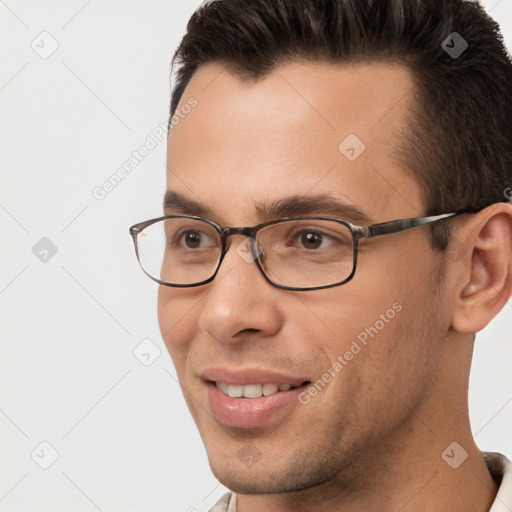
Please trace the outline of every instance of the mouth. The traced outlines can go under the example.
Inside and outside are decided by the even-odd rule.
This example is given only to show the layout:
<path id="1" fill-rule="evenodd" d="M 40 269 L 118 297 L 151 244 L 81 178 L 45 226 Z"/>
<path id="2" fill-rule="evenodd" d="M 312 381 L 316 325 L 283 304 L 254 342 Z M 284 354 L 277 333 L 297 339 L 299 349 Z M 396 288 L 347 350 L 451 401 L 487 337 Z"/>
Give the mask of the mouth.
<path id="1" fill-rule="evenodd" d="M 217 422 L 224 426 L 248 429 L 262 428 L 270 424 L 274 425 L 293 412 L 300 404 L 298 396 L 311 384 L 310 380 L 303 379 L 272 372 L 244 370 L 231 371 L 223 370 L 212 370 L 202 373 L 202 379 L 207 391 L 207 398 L 210 411 Z"/>
<path id="2" fill-rule="evenodd" d="M 309 381 L 305 381 L 298 386 L 288 383 L 281 384 L 273 383 L 255 384 L 237 385 L 233 385 L 218 381 L 214 383 L 218 389 L 226 395 L 232 398 L 242 398 L 253 399 L 260 398 L 264 396 L 270 396 L 280 392 L 286 392 L 306 385 L 310 383 Z"/>

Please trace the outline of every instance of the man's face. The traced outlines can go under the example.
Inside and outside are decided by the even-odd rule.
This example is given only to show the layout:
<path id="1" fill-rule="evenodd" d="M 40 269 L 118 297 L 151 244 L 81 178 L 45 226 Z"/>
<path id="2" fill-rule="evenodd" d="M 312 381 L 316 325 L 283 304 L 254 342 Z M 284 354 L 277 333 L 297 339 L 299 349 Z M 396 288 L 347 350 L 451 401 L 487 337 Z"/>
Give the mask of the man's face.
<path id="1" fill-rule="evenodd" d="M 369 459 L 397 444 L 403 432 L 415 427 L 420 411 L 435 411 L 436 395 L 433 389 L 443 340 L 450 327 L 449 308 L 436 293 L 438 256 L 429 246 L 429 228 L 422 228 L 361 241 L 356 276 L 344 285 L 323 290 L 293 291 L 278 289 L 265 280 L 254 262 L 249 263 L 235 250 L 244 240 L 239 234 L 228 239 L 229 249 L 214 282 L 190 289 L 159 287 L 159 319 L 161 331 L 179 376 L 184 395 L 205 444 L 213 472 L 230 489 L 243 493 L 282 492 L 308 488 L 334 478 L 346 483 L 361 471 L 368 471 Z M 244 81 L 219 64 L 204 66 L 194 75 L 181 100 L 182 106 L 193 96 L 198 105 L 171 130 L 168 149 L 168 189 L 211 209 L 210 219 L 223 226 L 252 226 L 265 220 L 257 214 L 256 205 L 269 205 L 293 197 L 298 207 L 302 200 L 323 195 L 363 211 L 370 218 L 366 222 L 346 211 L 345 219 L 362 224 L 425 215 L 419 186 L 396 155 L 413 89 L 412 77 L 405 68 L 381 64 L 341 66 L 293 63 L 282 66 L 260 81 Z M 267 384 L 266 391 L 274 391 L 276 384 L 293 384 L 298 387 L 257 398 L 229 398 L 213 381 L 234 385 Z M 335 212 L 320 207 L 302 214 L 335 217 Z M 164 213 L 197 214 L 196 209 L 170 208 Z M 352 133 L 366 146 L 366 150 L 353 138 L 340 144 Z"/>

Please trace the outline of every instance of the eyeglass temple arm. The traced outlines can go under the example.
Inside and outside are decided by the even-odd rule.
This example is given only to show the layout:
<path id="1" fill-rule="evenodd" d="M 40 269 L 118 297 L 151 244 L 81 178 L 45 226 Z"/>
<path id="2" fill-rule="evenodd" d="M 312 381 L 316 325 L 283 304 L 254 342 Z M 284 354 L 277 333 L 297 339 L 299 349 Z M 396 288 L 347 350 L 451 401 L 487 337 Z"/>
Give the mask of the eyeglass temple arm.
<path id="1" fill-rule="evenodd" d="M 469 213 L 471 210 L 461 210 L 461 211 L 433 216 L 401 219 L 380 223 L 365 227 L 361 233 L 361 237 L 367 238 L 400 232 L 406 230 L 432 223 L 445 219 L 451 218 L 465 213 Z"/>

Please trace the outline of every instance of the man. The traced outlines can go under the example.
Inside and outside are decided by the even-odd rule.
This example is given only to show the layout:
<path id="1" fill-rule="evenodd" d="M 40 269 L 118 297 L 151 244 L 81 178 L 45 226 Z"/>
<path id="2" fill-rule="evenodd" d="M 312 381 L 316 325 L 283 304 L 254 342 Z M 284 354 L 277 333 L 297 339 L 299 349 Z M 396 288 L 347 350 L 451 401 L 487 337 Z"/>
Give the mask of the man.
<path id="1" fill-rule="evenodd" d="M 174 60 L 178 70 L 172 97 L 164 217 L 132 227 L 141 265 L 159 284 L 159 323 L 187 402 L 205 444 L 213 474 L 234 493 L 226 494 L 211 511 L 250 512 L 412 511 L 491 512 L 512 511 L 512 468 L 504 455 L 480 452 L 471 435 L 467 403 L 468 378 L 475 335 L 498 314 L 512 294 L 512 206 L 508 203 L 512 172 L 512 67 L 497 26 L 478 4 L 462 0 L 225 0 L 203 4 L 192 17 Z"/>

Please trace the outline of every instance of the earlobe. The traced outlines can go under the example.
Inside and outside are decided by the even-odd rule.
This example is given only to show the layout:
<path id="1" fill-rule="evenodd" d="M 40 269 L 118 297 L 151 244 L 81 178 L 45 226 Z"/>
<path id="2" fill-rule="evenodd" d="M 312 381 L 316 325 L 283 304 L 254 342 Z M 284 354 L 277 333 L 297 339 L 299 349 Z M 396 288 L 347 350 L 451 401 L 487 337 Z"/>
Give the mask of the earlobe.
<path id="1" fill-rule="evenodd" d="M 458 332 L 476 333 L 485 327 L 499 312 L 510 298 L 512 293 L 512 205 L 504 203 L 497 203 L 486 208 L 469 219 L 462 230 L 457 233 L 450 243 L 463 244 L 467 248 L 467 252 L 458 264 L 463 265 L 463 269 L 459 274 L 461 280 L 455 301 L 452 322 L 452 328 Z"/>

